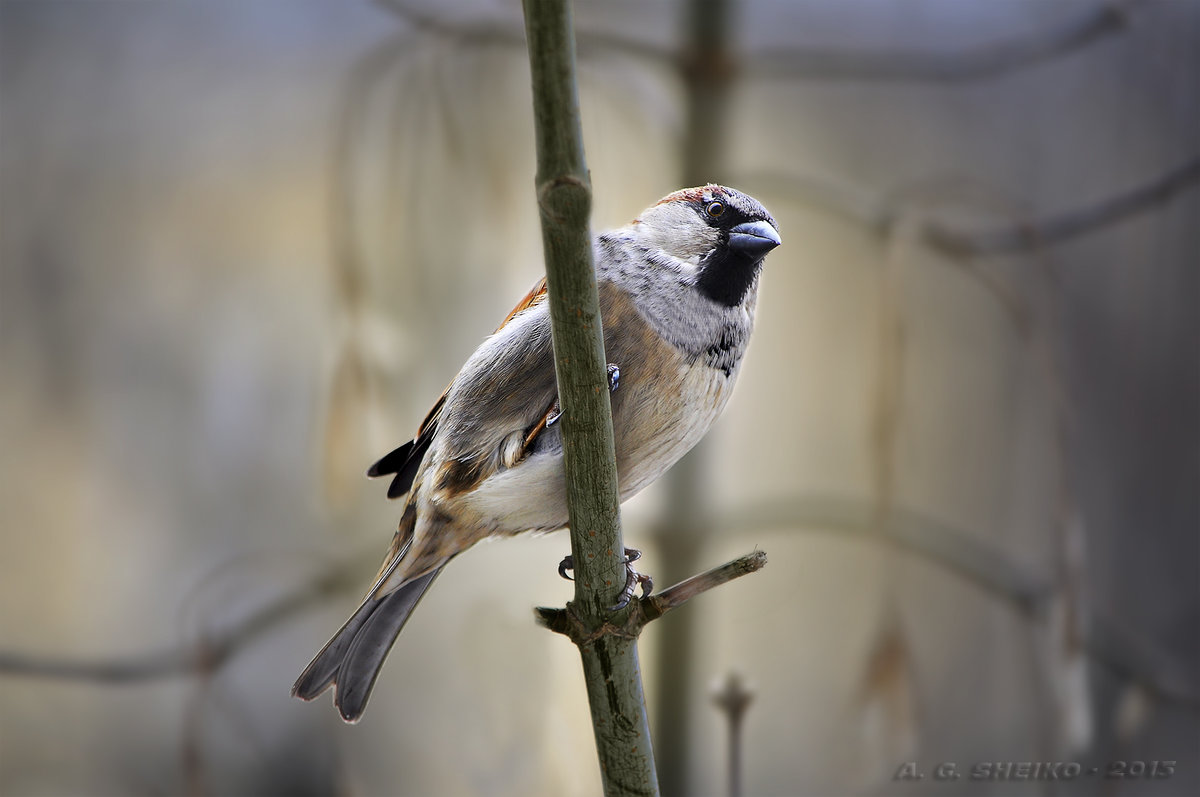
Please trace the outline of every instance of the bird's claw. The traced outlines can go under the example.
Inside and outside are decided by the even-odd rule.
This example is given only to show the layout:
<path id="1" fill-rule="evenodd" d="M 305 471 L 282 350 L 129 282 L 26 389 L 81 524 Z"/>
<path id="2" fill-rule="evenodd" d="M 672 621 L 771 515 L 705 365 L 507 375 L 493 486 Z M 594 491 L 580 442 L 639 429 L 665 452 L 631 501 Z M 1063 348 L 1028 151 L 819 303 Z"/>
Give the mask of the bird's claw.
<path id="1" fill-rule="evenodd" d="M 634 570 L 631 563 L 640 559 L 642 555 L 639 550 L 626 548 L 623 563 L 626 567 L 627 575 L 625 585 L 618 597 L 618 602 L 609 608 L 610 611 L 617 611 L 627 607 L 640 583 L 642 591 L 642 598 L 646 598 L 651 594 L 653 587 L 653 580 L 649 575 L 641 574 Z M 570 581 L 575 580 L 567 571 L 574 571 L 573 555 L 566 555 L 559 564 L 558 569 L 559 576 Z"/>
<path id="2" fill-rule="evenodd" d="M 610 393 L 615 392 L 619 386 L 620 374 L 620 370 L 618 366 L 612 362 L 607 365 L 607 374 Z M 551 409 L 547 414 L 545 421 L 545 426 L 550 427 L 554 425 L 560 420 L 562 415 L 560 403 L 558 399 L 556 399 Z"/>
<path id="3" fill-rule="evenodd" d="M 641 552 L 635 549 L 626 548 L 624 562 L 627 572 L 627 576 L 625 585 L 618 597 L 618 602 L 609 608 L 610 611 L 618 611 L 628 606 L 638 585 L 641 585 L 642 593 L 641 597 L 646 598 L 651 594 L 653 587 L 653 580 L 649 575 L 641 574 L 634 570 L 631 564 L 641 558 Z"/>

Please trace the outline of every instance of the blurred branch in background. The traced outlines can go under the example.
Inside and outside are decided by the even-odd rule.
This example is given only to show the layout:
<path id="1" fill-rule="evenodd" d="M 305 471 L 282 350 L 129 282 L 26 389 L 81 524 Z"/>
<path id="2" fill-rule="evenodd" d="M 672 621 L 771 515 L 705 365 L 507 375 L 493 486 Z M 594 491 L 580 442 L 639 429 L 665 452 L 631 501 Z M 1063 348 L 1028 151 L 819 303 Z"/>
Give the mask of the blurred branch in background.
<path id="1" fill-rule="evenodd" d="M 951 53 L 909 51 L 887 52 L 796 46 L 766 47 L 736 62 L 748 76 L 784 80 L 848 80 L 902 82 L 965 82 L 997 77 L 1056 58 L 1064 57 L 1114 37 L 1128 29 L 1133 9 L 1146 0 L 1116 0 L 1074 13 L 1057 25 L 1028 36 Z M 500 17 L 480 20 L 433 12 L 405 0 L 375 0 L 381 6 L 419 30 L 465 41 L 524 45 L 520 19 Z M 577 35 L 581 51 L 594 50 L 644 58 L 685 72 L 693 58 L 689 47 L 678 50 L 614 33 L 580 30 Z"/>
<path id="2" fill-rule="evenodd" d="M 967 530 L 955 528 L 919 512 L 894 505 L 885 524 L 876 523 L 877 509 L 871 502 L 814 494 L 760 501 L 752 505 L 723 510 L 713 522 L 732 533 L 747 534 L 775 528 L 834 533 L 841 539 L 862 539 L 891 544 L 943 568 L 1008 605 L 1029 621 L 1041 621 L 1057 596 L 1054 572 L 1036 573 Z M 1087 654 L 1116 672 L 1144 686 L 1154 696 L 1193 711 L 1200 711 L 1200 683 L 1149 641 L 1102 612 L 1095 612 L 1086 642 Z"/>
<path id="3" fill-rule="evenodd" d="M 1059 477 L 1058 568 L 1044 577 L 1062 585 L 1061 610 L 1048 612 L 1050 593 L 1035 596 L 1016 576 L 1018 572 L 987 553 L 991 567 L 985 567 L 968 536 L 939 533 L 935 525 L 902 522 L 903 531 L 892 530 L 898 542 L 911 546 L 907 532 L 919 528 L 932 535 L 923 549 L 930 558 L 945 558 L 944 563 L 1030 615 L 1064 624 L 1045 642 L 1053 648 L 1047 654 L 1071 656 L 1076 645 L 1086 644 L 1089 657 L 1138 682 L 1160 698 L 1195 709 L 1199 705 L 1197 688 L 1158 652 L 1148 640 L 1135 635 L 1084 602 L 1082 595 L 1083 533 L 1066 471 L 1066 419 L 1071 413 L 1053 347 L 1040 335 L 1040 326 L 1033 326 L 1033 313 L 1017 291 L 1008 288 L 996 276 L 973 267 L 972 258 L 1046 254 L 1047 249 L 1085 235 L 1101 232 L 1127 219 L 1153 210 L 1200 183 L 1200 158 L 1196 158 L 1125 191 L 1065 211 L 1020 219 L 1006 226 L 970 230 L 924 210 L 903 224 L 916 225 L 908 234 L 946 258 L 978 282 L 1007 310 L 1018 330 L 1038 357 L 1047 392 L 1055 406 L 1055 435 L 1061 472 Z M 886 241 L 894 229 L 915 212 L 908 205 L 918 199 L 953 192 L 947 182 L 901 188 L 886 199 L 870 200 L 842 185 L 812 176 L 747 174 L 744 180 L 858 225 L 873 236 Z M 1054 290 L 1053 279 L 1042 282 L 1048 291 Z M 894 329 L 888 340 L 900 339 Z"/>
<path id="4" fill-rule="evenodd" d="M 870 502 L 814 494 L 781 498 L 722 510 L 712 522 L 731 533 L 747 535 L 773 529 L 837 534 L 839 538 L 884 541 L 943 568 L 1007 604 L 1023 616 L 1033 618 L 1045 610 L 1055 593 L 1051 573 L 1034 573 L 968 531 L 954 528 L 913 510 L 895 506 L 889 523 L 881 527 L 874 524 L 875 508 Z M 0 651 L 0 674 L 120 685 L 217 671 L 239 651 L 282 623 L 356 587 L 362 571 L 376 558 L 367 551 L 361 557 L 336 564 L 281 594 L 226 631 L 191 644 L 106 660 L 92 660 L 63 656 L 41 656 L 14 651 Z M 1200 712 L 1200 687 L 1168 657 L 1116 621 L 1099 614 L 1088 645 L 1091 654 L 1117 672 L 1144 685 L 1152 695 Z M 745 557 L 711 572 L 734 577 L 743 574 Z M 669 589 L 649 599 L 668 600 Z M 717 576 L 719 584 L 729 579 Z"/>
<path id="5" fill-rule="evenodd" d="M 952 53 L 867 51 L 857 52 L 835 49 L 786 47 L 764 49 L 748 62 L 749 74 L 765 78 L 799 80 L 861 80 L 895 82 L 933 82 L 954 83 L 992 78 L 1068 55 L 1111 38 L 1128 27 L 1131 9 L 1143 0 L 1104 3 L 1068 18 L 1058 25 L 1025 37 Z"/>
<path id="6" fill-rule="evenodd" d="M 371 290 L 368 257 L 358 227 L 362 214 L 356 154 L 367 129 L 372 100 L 381 82 L 404 57 L 411 33 L 395 34 L 375 46 L 356 62 L 345 80 L 335 124 L 328 182 L 329 198 L 328 205 L 333 304 L 342 314 L 342 327 L 333 366 L 323 436 L 322 479 L 327 498 L 334 507 L 345 505 L 352 497 L 351 473 L 356 478 L 360 473 L 366 425 L 364 421 L 378 404 L 379 374 L 383 372 L 369 339 L 372 329 L 368 298 Z"/>
<path id="7" fill-rule="evenodd" d="M 726 145 L 731 91 L 735 75 L 734 55 L 731 50 L 734 3 L 730 0 L 689 0 L 681 5 L 679 25 L 682 35 L 682 56 L 675 60 L 676 73 L 682 84 L 685 117 L 679 184 L 686 186 L 726 182 Z M 658 745 L 660 782 L 664 793 L 670 797 L 696 792 L 697 786 L 688 782 L 689 753 L 695 749 L 701 674 L 695 664 L 699 617 L 689 612 L 666 618 L 659 629 L 660 653 L 658 657 L 654 719 Z M 705 486 L 709 444 L 703 440 L 663 477 L 667 500 L 651 530 L 660 556 L 659 576 L 670 584 L 684 578 L 699 569 L 701 552 L 718 527 L 712 521 L 711 496 Z"/>
<path id="8" fill-rule="evenodd" d="M 42 656 L 14 651 L 0 651 L 0 675 L 18 676 L 93 682 L 105 685 L 117 685 L 146 682 L 164 678 L 186 676 L 208 676 L 220 670 L 240 651 L 249 646 L 286 621 L 319 606 L 326 600 L 356 587 L 363 572 L 376 558 L 373 553 L 336 564 L 278 595 L 224 631 L 209 634 L 194 642 L 156 651 L 147 651 L 123 657 L 107 659 L 80 659 L 64 656 Z"/>
<path id="9" fill-rule="evenodd" d="M 1002 256 L 1029 253 L 1104 229 L 1125 219 L 1151 210 L 1200 183 L 1200 158 L 1196 158 L 1132 188 L 1086 205 L 1009 226 L 982 230 L 969 230 L 935 218 L 927 221 L 918 234 L 923 243 L 938 252 L 952 258 L 980 255 Z M 905 197 L 911 192 L 903 188 L 887 199 L 873 199 L 831 180 L 811 175 L 783 175 L 772 173 L 746 173 L 739 178 L 747 185 L 757 186 L 861 226 L 873 235 L 883 238 L 905 212 L 904 201 L 896 201 L 895 196 Z"/>
<path id="10" fill-rule="evenodd" d="M 714 685 L 711 696 L 714 704 L 725 716 L 727 725 L 727 794 L 731 797 L 740 797 L 743 793 L 743 743 L 742 731 L 744 717 L 755 695 L 754 690 L 748 686 L 737 672 L 729 672 L 723 682 Z"/>
<path id="11" fill-rule="evenodd" d="M 406 0 L 374 0 L 377 4 L 417 30 L 468 43 L 502 44 L 525 48 L 525 31 L 520 18 L 495 16 L 484 19 L 458 17 L 440 12 L 434 12 Z M 591 32 L 579 30 L 576 34 L 578 48 L 583 51 L 595 50 L 665 62 L 672 61 L 676 57 L 669 48 L 612 33 L 595 31 Z"/>
<path id="12" fill-rule="evenodd" d="M 1026 225 L 975 232 L 956 229 L 943 223 L 933 222 L 925 231 L 925 239 L 932 248 L 948 256 L 984 255 L 999 256 L 1025 253 L 1066 242 L 1077 237 L 1095 232 L 1130 217 L 1150 210 L 1200 183 L 1200 158 L 1196 158 L 1137 187 L 1085 206 L 1032 220 Z"/>

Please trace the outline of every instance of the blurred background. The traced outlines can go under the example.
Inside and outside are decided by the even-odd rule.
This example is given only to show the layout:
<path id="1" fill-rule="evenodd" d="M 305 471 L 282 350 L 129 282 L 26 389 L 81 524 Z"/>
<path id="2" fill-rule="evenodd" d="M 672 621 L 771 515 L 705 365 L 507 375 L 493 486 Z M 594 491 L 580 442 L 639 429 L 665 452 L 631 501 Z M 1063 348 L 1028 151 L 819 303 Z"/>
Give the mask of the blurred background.
<path id="1" fill-rule="evenodd" d="M 738 735 L 744 795 L 959 794 L 1200 794 L 1200 4 L 1186 0 L 856 0 L 852 2 L 696 1 L 577 3 L 582 108 L 598 230 L 620 225 L 684 184 L 722 181 L 758 197 L 777 217 L 785 244 L 766 261 L 755 337 L 730 407 L 707 440 L 667 478 L 625 506 L 625 534 L 660 587 L 759 547 L 771 563 L 648 628 L 640 647 L 665 794 L 727 794 L 730 682 L 753 694 Z M 541 273 L 527 61 L 519 5 L 508 0 L 96 2 L 2 0 L 0 14 L 0 793 L 15 795 L 107 794 L 594 795 L 600 786 L 578 658 L 570 643 L 533 625 L 533 605 L 563 606 L 572 591 L 554 572 L 570 545 L 564 534 L 479 546 L 448 569 L 396 645 L 362 724 L 343 727 L 326 699 L 310 706 L 288 698 L 292 679 L 356 604 L 389 540 L 401 508 L 361 472 L 409 435 L 460 364 Z M 1086 773 L 1071 783 L 935 782 L 936 764 L 1020 761 L 1081 761 Z M 1154 762 L 1176 761 L 1172 778 L 1148 778 Z M 1118 760 L 1132 778 L 1101 777 Z M 923 780 L 895 779 L 913 761 Z"/>

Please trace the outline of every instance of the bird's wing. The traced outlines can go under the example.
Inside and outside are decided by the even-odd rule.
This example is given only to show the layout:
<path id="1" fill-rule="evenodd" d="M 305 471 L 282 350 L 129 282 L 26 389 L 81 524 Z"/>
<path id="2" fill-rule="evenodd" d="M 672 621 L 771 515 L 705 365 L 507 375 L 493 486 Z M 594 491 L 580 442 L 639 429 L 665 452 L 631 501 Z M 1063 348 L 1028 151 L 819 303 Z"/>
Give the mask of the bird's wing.
<path id="1" fill-rule="evenodd" d="M 446 388 L 420 426 L 412 440 L 391 451 L 367 470 L 367 476 L 373 478 L 396 474 L 388 488 L 388 498 L 399 498 L 409 491 L 436 433 L 445 408 L 446 398 L 464 376 L 475 355 Z M 524 312 L 543 305 L 546 300 L 546 277 L 541 277 L 497 327 L 493 338 L 501 334 L 517 316 Z M 518 460 L 522 459 L 541 431 L 545 429 L 545 420 L 553 405 L 553 395 L 549 404 L 542 409 L 540 425 L 535 422 L 530 429 Z M 460 434 L 460 455 L 469 445 Z M 553 366 L 551 365 L 551 382 L 553 382 Z M 487 374 L 475 374 L 476 379 Z M 504 368 L 507 373 L 512 368 Z M 474 392 L 480 391 L 477 385 Z"/>
<path id="2" fill-rule="evenodd" d="M 557 429 L 545 430 L 545 417 L 555 403 L 557 389 L 552 350 L 550 319 L 543 279 L 499 329 L 473 353 L 449 389 L 439 424 L 439 471 L 434 477 L 434 488 L 456 494 L 470 490 L 502 466 L 511 467 L 523 460 L 540 436 L 558 433 Z"/>

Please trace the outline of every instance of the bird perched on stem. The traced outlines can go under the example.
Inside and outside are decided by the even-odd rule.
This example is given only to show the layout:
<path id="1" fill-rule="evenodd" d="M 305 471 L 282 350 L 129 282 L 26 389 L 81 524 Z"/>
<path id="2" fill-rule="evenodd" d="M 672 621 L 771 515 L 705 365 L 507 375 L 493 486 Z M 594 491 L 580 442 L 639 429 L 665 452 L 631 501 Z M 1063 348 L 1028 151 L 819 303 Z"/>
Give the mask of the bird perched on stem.
<path id="1" fill-rule="evenodd" d="M 556 381 L 545 279 L 541 280 L 469 359 L 420 426 L 415 437 L 370 466 L 368 476 L 392 476 L 388 497 L 406 497 L 398 529 L 377 578 L 358 609 L 310 663 L 293 686 L 293 695 L 309 701 L 335 685 L 335 703 L 346 722 L 360 719 L 384 659 L 417 603 L 451 559 L 485 537 L 561 529 L 568 521 Z M 598 236 L 594 251 L 610 391 L 620 500 L 629 498 L 657 478 L 702 438 L 727 402 L 752 330 L 763 257 L 780 243 L 776 222 L 759 202 L 740 192 L 716 184 L 673 192 L 624 227 Z"/>

